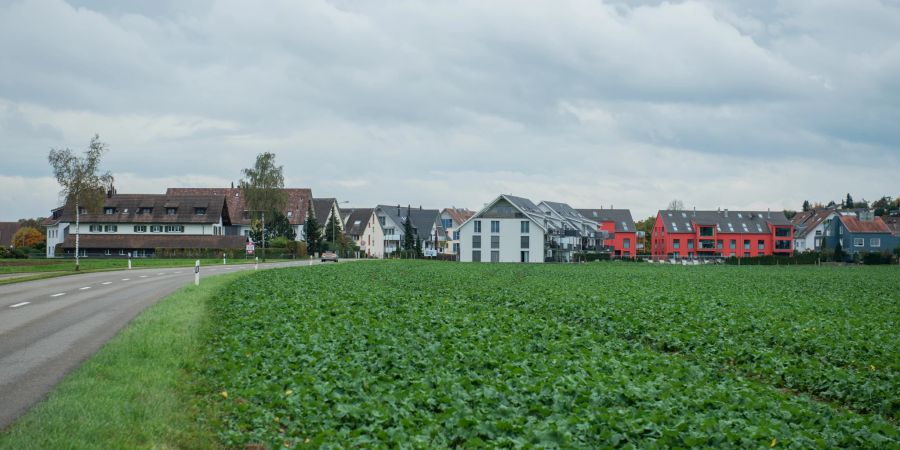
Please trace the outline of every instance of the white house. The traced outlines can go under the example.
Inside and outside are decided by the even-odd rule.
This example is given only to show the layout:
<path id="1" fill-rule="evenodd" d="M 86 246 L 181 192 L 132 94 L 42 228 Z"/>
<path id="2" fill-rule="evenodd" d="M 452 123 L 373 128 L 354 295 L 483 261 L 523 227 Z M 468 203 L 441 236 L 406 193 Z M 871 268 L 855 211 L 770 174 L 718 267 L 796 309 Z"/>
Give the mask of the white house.
<path id="1" fill-rule="evenodd" d="M 839 213 L 832 209 L 818 209 L 809 211 L 797 213 L 791 220 L 795 228 L 794 243 L 794 252 L 820 251 L 822 247 L 822 241 L 829 229 L 829 224 Z"/>
<path id="2" fill-rule="evenodd" d="M 441 210 L 441 227 L 445 230 L 446 240 L 446 246 L 443 250 L 444 253 L 459 255 L 459 238 L 458 227 L 476 213 L 467 209 L 452 207 Z"/>
<path id="3" fill-rule="evenodd" d="M 382 258 L 390 255 L 401 248 L 404 236 L 404 223 L 409 216 L 413 232 L 416 238 L 421 241 L 423 250 L 440 249 L 446 240 L 446 236 L 440 222 L 440 212 L 435 209 L 425 209 L 421 207 L 378 205 L 373 210 L 374 220 L 363 234 L 363 238 L 372 239 L 369 256 Z"/>
<path id="4" fill-rule="evenodd" d="M 465 262 L 543 262 L 549 254 L 544 241 L 548 231 L 546 215 L 533 202 L 527 199 L 504 194 L 498 197 L 459 226 L 459 260 Z"/>

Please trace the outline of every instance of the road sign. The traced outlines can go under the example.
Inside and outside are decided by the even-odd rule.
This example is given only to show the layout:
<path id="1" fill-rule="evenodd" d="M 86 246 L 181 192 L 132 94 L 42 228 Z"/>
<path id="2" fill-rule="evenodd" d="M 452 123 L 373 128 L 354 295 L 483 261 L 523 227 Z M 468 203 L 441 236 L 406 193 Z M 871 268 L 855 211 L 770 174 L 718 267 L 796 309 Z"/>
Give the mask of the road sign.
<path id="1" fill-rule="evenodd" d="M 255 244 L 252 242 L 248 242 L 246 245 L 246 253 L 249 255 L 251 255 L 255 253 Z"/>

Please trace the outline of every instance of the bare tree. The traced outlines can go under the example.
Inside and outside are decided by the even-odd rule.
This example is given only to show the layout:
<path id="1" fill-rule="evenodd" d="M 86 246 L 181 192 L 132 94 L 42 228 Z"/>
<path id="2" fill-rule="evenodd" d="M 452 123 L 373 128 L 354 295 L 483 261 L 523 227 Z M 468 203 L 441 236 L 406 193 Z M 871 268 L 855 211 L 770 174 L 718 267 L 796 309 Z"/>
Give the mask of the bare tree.
<path id="1" fill-rule="evenodd" d="M 669 202 L 666 209 L 669 210 L 679 211 L 684 210 L 684 204 L 681 200 L 675 199 Z"/>
<path id="2" fill-rule="evenodd" d="M 95 135 L 91 140 L 89 147 L 83 157 L 78 157 L 69 149 L 52 149 L 49 154 L 48 159 L 57 180 L 61 187 L 60 195 L 64 200 L 64 205 L 72 204 L 75 209 L 75 253 L 76 271 L 80 270 L 79 252 L 80 248 L 80 217 L 82 210 L 95 211 L 102 205 L 105 189 L 113 185 L 113 176 L 108 172 L 99 175 L 100 159 L 107 150 L 106 144 L 100 141 L 99 135 Z"/>

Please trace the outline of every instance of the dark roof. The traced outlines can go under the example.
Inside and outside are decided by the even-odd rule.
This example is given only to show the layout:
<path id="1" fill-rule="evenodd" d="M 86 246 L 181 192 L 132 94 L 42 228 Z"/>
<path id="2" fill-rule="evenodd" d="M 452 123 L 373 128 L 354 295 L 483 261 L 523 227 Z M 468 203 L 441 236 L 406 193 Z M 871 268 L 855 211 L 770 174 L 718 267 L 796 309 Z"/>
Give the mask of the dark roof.
<path id="1" fill-rule="evenodd" d="M 313 206 L 313 212 L 316 218 L 320 225 L 324 224 L 330 214 L 332 209 L 336 202 L 336 198 L 312 198 Z"/>
<path id="2" fill-rule="evenodd" d="M 446 208 L 441 212 L 442 214 L 446 213 L 450 216 L 454 224 L 454 226 L 458 226 L 467 220 L 475 214 L 475 212 L 467 209 L 462 209 L 453 207 L 455 208 Z"/>
<path id="3" fill-rule="evenodd" d="M 892 231 L 895 236 L 898 236 L 900 232 L 900 216 L 882 216 L 882 219 L 885 223 Z"/>
<path id="4" fill-rule="evenodd" d="M 149 249 L 153 248 L 182 249 L 237 249 L 244 248 L 246 241 L 245 236 L 183 235 L 151 234 L 120 234 L 116 235 L 108 234 L 81 234 L 79 248 L 92 249 Z M 64 239 L 63 248 L 71 249 L 75 246 L 75 234 L 70 234 Z"/>
<path id="5" fill-rule="evenodd" d="M 630 210 L 626 209 L 577 209 L 578 212 L 587 219 L 600 223 L 605 222 L 614 222 L 616 232 L 636 232 L 636 226 L 633 220 Z"/>
<path id="6" fill-rule="evenodd" d="M 791 223 L 795 225 L 796 231 L 795 236 L 801 238 L 806 237 L 813 229 L 824 221 L 833 214 L 838 213 L 832 209 L 817 209 L 798 213 L 793 217 L 791 219 Z"/>
<path id="7" fill-rule="evenodd" d="M 855 216 L 849 215 L 848 216 L 840 215 L 840 219 L 849 232 L 854 233 L 881 233 L 892 234 L 892 230 L 888 226 L 881 217 L 877 216 L 872 219 L 874 220 L 861 220 Z"/>
<path id="8" fill-rule="evenodd" d="M 152 194 L 116 194 L 105 197 L 101 208 L 97 211 L 89 212 L 80 216 L 81 223 L 174 223 L 189 224 L 218 223 L 221 217 L 228 225 L 229 215 L 225 205 L 225 197 L 216 195 L 203 195 L 179 196 Z M 75 209 L 73 204 L 67 204 L 62 208 L 54 211 L 54 215 L 44 223 L 50 225 L 60 222 L 75 222 Z M 151 214 L 137 214 L 140 208 L 151 208 Z M 167 215 L 167 208 L 175 208 L 177 212 L 173 215 Z M 205 208 L 205 214 L 197 214 L 195 208 Z M 115 208 L 112 214 L 105 214 L 106 208 Z"/>
<path id="9" fill-rule="evenodd" d="M 345 228 L 345 234 L 356 236 L 362 235 L 373 212 L 372 208 L 364 209 L 354 209 L 347 217 Z"/>
<path id="10" fill-rule="evenodd" d="M 413 208 L 406 206 L 400 206 L 378 205 L 377 208 L 382 210 L 388 216 L 398 225 L 398 235 L 403 236 L 403 224 L 409 211 L 409 214 L 412 227 L 417 231 L 418 237 L 424 239 L 428 237 L 431 233 L 433 226 L 437 225 L 439 236 L 444 233 L 440 223 L 440 212 L 436 209 L 429 209 Z"/>
<path id="11" fill-rule="evenodd" d="M 18 230 L 20 228 L 20 224 L 17 222 L 0 222 L 0 247 L 10 247 L 12 244 L 12 240 L 14 235 Z"/>
<path id="12" fill-rule="evenodd" d="M 225 197 L 232 225 L 251 225 L 250 215 L 246 216 L 242 213 L 249 209 L 246 205 L 240 188 L 169 188 L 165 195 L 176 196 L 216 195 Z M 284 188 L 283 190 L 287 196 L 287 203 L 284 213 L 292 225 L 304 225 L 312 194 L 311 190 L 307 188 Z"/>
<path id="13" fill-rule="evenodd" d="M 717 231 L 724 233 L 771 233 L 767 225 L 792 225 L 783 212 L 739 211 L 730 211 L 726 210 L 718 211 L 661 210 L 658 214 L 663 222 L 666 232 L 673 232 L 677 233 L 694 232 L 693 225 L 712 225 L 717 226 Z"/>

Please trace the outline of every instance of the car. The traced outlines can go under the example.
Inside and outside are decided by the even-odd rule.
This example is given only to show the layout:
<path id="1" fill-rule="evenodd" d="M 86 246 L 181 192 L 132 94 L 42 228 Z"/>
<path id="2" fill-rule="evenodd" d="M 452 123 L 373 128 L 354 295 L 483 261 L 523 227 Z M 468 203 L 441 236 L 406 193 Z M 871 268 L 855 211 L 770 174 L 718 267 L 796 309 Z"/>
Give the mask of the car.
<path id="1" fill-rule="evenodd" d="M 338 262 L 338 258 L 337 253 L 333 252 L 328 251 L 330 252 L 323 252 L 321 255 L 321 262 L 323 263 L 328 261 L 337 262 Z"/>

